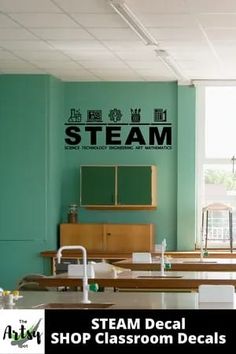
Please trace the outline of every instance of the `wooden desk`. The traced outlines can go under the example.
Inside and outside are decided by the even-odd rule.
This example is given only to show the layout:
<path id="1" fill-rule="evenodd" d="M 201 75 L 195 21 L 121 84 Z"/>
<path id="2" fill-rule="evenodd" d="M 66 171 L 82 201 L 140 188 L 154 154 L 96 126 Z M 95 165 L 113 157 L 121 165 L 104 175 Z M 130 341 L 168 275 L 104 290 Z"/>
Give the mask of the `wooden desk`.
<path id="1" fill-rule="evenodd" d="M 116 253 L 94 252 L 88 252 L 87 255 L 87 259 L 90 260 L 94 260 L 107 261 L 111 263 L 114 261 L 122 260 L 132 256 L 131 255 L 130 253 Z M 51 273 L 55 275 L 56 273 L 56 257 L 57 251 L 50 250 L 48 251 L 44 251 L 39 254 L 43 257 L 50 258 L 51 266 Z M 65 259 L 81 259 L 82 255 L 80 251 L 76 250 L 64 250 L 63 253 L 62 260 Z"/>
<path id="2" fill-rule="evenodd" d="M 236 286 L 236 273 L 226 272 L 168 272 L 165 278 L 159 278 L 161 272 L 141 271 L 125 271 L 114 277 L 97 277 L 93 279 L 89 279 L 89 283 L 97 283 L 101 287 L 112 287 L 117 289 L 121 288 L 130 289 L 161 289 L 168 290 L 172 289 L 179 290 L 197 290 L 200 284 L 212 284 L 231 285 Z M 45 277 L 36 279 L 40 286 L 45 287 L 57 287 L 61 286 L 74 287 L 82 287 L 82 278 L 70 277 L 66 274 L 61 274 L 55 276 Z M 35 277 L 31 280 L 35 281 Z"/>
<path id="3" fill-rule="evenodd" d="M 196 250 L 198 251 L 168 251 L 164 253 L 174 258 L 200 258 L 200 250 Z M 208 250 L 208 253 L 207 258 L 236 258 L 236 251 L 235 253 L 231 253 L 230 250 Z M 159 255 L 156 253 L 151 253 L 154 255 Z"/>
<path id="4" fill-rule="evenodd" d="M 236 259 L 222 258 L 204 258 L 203 261 L 196 258 L 169 258 L 171 266 L 171 271 L 230 271 L 236 271 Z M 113 262 L 113 265 L 137 271 L 141 270 L 142 271 L 146 270 L 147 271 L 156 271 L 160 270 L 160 261 L 159 257 L 154 257 L 152 263 L 141 263 L 133 262 L 131 257 L 125 260 L 117 261 Z"/>
<path id="5" fill-rule="evenodd" d="M 102 260 L 107 261 L 114 264 L 114 261 L 120 261 L 128 259 L 132 257 L 132 253 L 129 252 L 125 253 L 98 252 L 89 252 L 89 250 L 87 255 L 89 260 Z M 200 258 L 200 252 L 196 251 L 185 252 L 177 251 L 169 251 L 164 254 L 173 258 Z M 226 259 L 236 259 L 236 253 L 231 253 L 228 251 L 209 251 L 208 255 L 206 259 L 213 258 L 217 259 L 221 258 Z M 51 273 L 55 274 L 56 255 L 57 251 L 53 250 L 46 250 L 48 251 L 43 251 L 39 254 L 43 257 L 49 258 L 51 263 Z M 63 257 L 61 258 L 68 259 L 80 259 L 82 256 L 80 251 L 74 250 L 67 250 L 63 252 Z M 174 270 L 187 270 L 184 265 L 177 269 L 176 266 Z M 159 256 L 159 253 L 152 252 L 152 256 Z M 194 267 L 190 270 L 203 270 Z M 229 269 L 223 268 L 223 264 L 221 271 L 226 271 Z M 159 268 L 155 268 L 152 270 L 156 270 Z"/>

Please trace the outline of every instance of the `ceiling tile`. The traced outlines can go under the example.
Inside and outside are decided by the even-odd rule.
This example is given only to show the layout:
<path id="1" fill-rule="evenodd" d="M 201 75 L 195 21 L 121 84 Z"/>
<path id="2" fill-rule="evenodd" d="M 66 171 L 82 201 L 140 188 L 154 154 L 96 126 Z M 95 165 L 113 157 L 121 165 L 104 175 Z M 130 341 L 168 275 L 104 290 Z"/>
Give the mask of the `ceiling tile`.
<path id="1" fill-rule="evenodd" d="M 157 82 L 155 81 L 161 82 L 165 82 L 176 81 L 176 77 L 175 76 L 171 76 L 157 75 L 149 74 L 151 75 L 142 75 L 142 76 L 144 80 L 144 81 L 153 82 Z"/>
<path id="2" fill-rule="evenodd" d="M 233 29 L 226 29 L 220 28 L 222 29 L 206 29 L 206 33 L 209 39 L 212 40 L 216 40 L 214 41 L 221 40 L 227 40 L 227 41 L 231 40 L 235 40 L 236 38 L 236 27 Z"/>
<path id="3" fill-rule="evenodd" d="M 226 0 L 222 1 L 214 0 L 186 0 L 186 4 L 189 9 L 194 12 L 199 13 L 219 13 L 232 12 L 236 12 L 236 4 L 235 0 Z"/>
<path id="4" fill-rule="evenodd" d="M 236 28 L 236 13 L 232 14 L 199 14 L 197 17 L 199 21 L 204 28 Z"/>
<path id="5" fill-rule="evenodd" d="M 128 81 L 137 82 L 135 81 L 141 82 L 139 81 L 144 81 L 142 77 L 136 74 L 130 75 L 117 75 L 114 73 L 109 75 L 105 75 L 107 74 L 100 75 L 101 80 L 104 81 L 115 81 L 119 82 Z"/>
<path id="6" fill-rule="evenodd" d="M 91 73 L 85 69 L 81 67 L 77 66 L 79 67 L 75 69 L 68 67 L 60 68 L 56 68 L 50 69 L 50 73 L 51 73 L 56 76 L 59 75 L 70 75 L 70 76 L 74 75 L 76 76 L 80 75 L 87 76 L 85 75 L 91 76 Z"/>
<path id="7" fill-rule="evenodd" d="M 37 12 L 61 12 L 61 10 L 55 5 L 54 5 L 52 1 L 48 0 L 0 0 L 0 7 L 1 11 L 6 12 L 14 12 L 18 13 L 25 12 L 32 12 L 30 13 Z"/>
<path id="8" fill-rule="evenodd" d="M 71 13 L 72 17 L 81 25 L 88 28 L 94 28 L 98 27 L 104 28 L 108 27 L 113 28 L 124 28 L 128 27 L 128 26 L 124 20 L 117 14 L 81 14 Z"/>
<path id="9" fill-rule="evenodd" d="M 113 11 L 107 0 L 58 0 L 54 0 L 54 2 L 60 6 L 63 9 L 69 12 L 90 13 L 112 13 Z"/>
<path id="10" fill-rule="evenodd" d="M 110 68 L 114 69 L 115 68 L 127 68 L 127 65 L 123 64 L 125 63 L 117 59 L 113 59 L 111 60 L 102 60 L 104 61 L 96 60 L 89 60 L 83 61 L 85 60 L 80 60 L 79 62 L 84 68 L 93 69 L 99 69 L 103 68 L 105 69 Z"/>
<path id="11" fill-rule="evenodd" d="M 53 68 L 51 69 L 58 68 L 63 69 L 67 68 L 76 70 L 79 68 L 79 64 L 76 63 L 72 61 L 67 60 L 67 61 L 48 60 L 47 60 L 31 60 L 31 63 L 35 65 L 40 68 L 47 69 Z"/>
<path id="12" fill-rule="evenodd" d="M 116 60 L 116 58 L 113 53 L 103 50 L 86 50 L 80 51 L 82 50 L 74 51 L 66 50 L 65 53 L 73 59 L 76 60 L 95 60 L 93 59 L 100 60 L 112 60 L 115 58 Z"/>
<path id="13" fill-rule="evenodd" d="M 155 37 L 157 41 L 162 40 L 189 40 L 196 40 L 204 39 L 204 37 L 201 31 L 199 30 L 194 29 L 190 29 L 170 28 L 165 29 L 163 28 L 155 29 L 157 28 L 150 28 L 150 33 Z"/>
<path id="14" fill-rule="evenodd" d="M 161 76 L 170 77 L 174 77 L 172 71 L 167 68 L 168 67 L 162 67 L 164 68 L 155 69 L 151 68 L 141 69 L 136 69 L 136 71 L 139 75 L 150 76 L 152 75 L 159 76 L 157 75 Z"/>
<path id="15" fill-rule="evenodd" d="M 131 67 L 134 69 L 154 69 L 152 70 L 159 69 L 160 71 L 160 67 L 164 65 L 156 58 L 156 59 L 151 61 L 145 60 L 147 61 L 141 60 L 127 60 L 126 63 Z"/>
<path id="16" fill-rule="evenodd" d="M 15 50 L 13 51 L 15 55 L 24 59 L 31 60 L 51 60 L 64 61 L 68 60 L 68 56 L 67 56 L 62 53 L 55 50 L 49 50 L 51 51 L 46 50 L 42 51 L 35 50 L 33 51 Z"/>
<path id="17" fill-rule="evenodd" d="M 138 16 L 138 12 L 147 13 L 158 13 L 162 14 L 169 13 L 184 13 L 188 12 L 186 8 L 185 0 L 133 0 L 127 0 L 127 3 L 130 9 L 132 9 Z"/>
<path id="18" fill-rule="evenodd" d="M 15 14 L 11 14 L 11 17 L 17 21 L 17 22 L 26 27 L 33 28 L 44 28 L 42 27 L 49 28 L 68 28 L 79 27 L 79 25 L 74 22 L 70 17 L 64 14 L 53 13 L 31 13 L 33 14 L 25 13 L 13 13 Z"/>
<path id="19" fill-rule="evenodd" d="M 19 41 L 6 41 L 0 40 L 0 47 L 11 50 L 49 50 L 50 48 L 50 46 L 45 42 L 36 40 L 34 41 L 27 41 L 23 40 Z"/>
<path id="20" fill-rule="evenodd" d="M 12 28 L 19 27 L 19 24 L 18 24 L 14 21 L 9 18 L 9 17 L 5 15 L 0 13 L 0 28 Z"/>
<path id="21" fill-rule="evenodd" d="M 0 72 L 35 72 L 47 73 L 62 79 L 93 81 L 101 80 L 132 81 L 156 81 L 177 80 L 171 71 L 157 58 L 154 46 L 146 46 L 137 35 L 115 11 L 110 5 L 108 0 L 0 0 Z M 170 57 L 190 79 L 198 77 L 208 79 L 229 78 L 231 73 L 235 77 L 236 65 L 236 0 L 230 0 L 218 1 L 210 0 L 124 0 L 128 6 L 157 40 L 159 49 L 166 50 Z"/>
<path id="22" fill-rule="evenodd" d="M 16 59 L 0 59 L 0 65 L 1 69 L 12 68 L 34 68 L 35 66 L 26 61 L 20 59 L 14 58 Z"/>
<path id="23" fill-rule="evenodd" d="M 146 49 L 146 48 L 145 44 L 141 41 L 140 40 L 132 41 L 131 40 L 127 41 L 123 40 L 124 41 L 118 40 L 116 41 L 102 41 L 105 47 L 112 49 L 110 50 L 118 51 L 129 50 L 133 49 L 140 50 Z"/>
<path id="24" fill-rule="evenodd" d="M 0 29 L 0 40 L 32 40 L 37 39 L 35 36 L 28 31 L 22 28 L 17 28 L 19 29 Z"/>
<path id="25" fill-rule="evenodd" d="M 112 68 L 101 68 L 103 69 L 97 68 L 91 69 L 89 70 L 97 75 L 102 75 L 104 74 L 109 75 L 113 75 L 117 76 L 120 75 L 124 76 L 125 75 L 133 76 L 135 75 L 135 71 L 131 68 L 125 67 L 127 68 L 118 68 L 115 70 Z"/>
<path id="26" fill-rule="evenodd" d="M 157 57 L 155 52 L 153 51 L 147 51 L 131 50 L 127 50 L 125 51 L 117 51 L 116 53 L 121 59 L 126 60 L 155 60 Z"/>
<path id="27" fill-rule="evenodd" d="M 102 40 L 133 40 L 137 39 L 137 36 L 131 29 L 127 28 L 118 28 L 120 29 L 112 28 L 107 29 L 95 28 L 90 28 L 89 32 L 94 35 L 97 39 Z"/>
<path id="28" fill-rule="evenodd" d="M 40 28 L 36 29 L 32 29 L 31 31 L 40 38 L 46 40 L 63 40 L 67 41 L 67 40 L 71 41 L 75 40 L 79 41 L 80 40 L 89 40 L 94 38 L 88 33 L 88 32 L 83 29 L 59 28 L 48 28 L 46 29 Z"/>
<path id="29" fill-rule="evenodd" d="M 101 79 L 95 75 L 94 75 L 90 73 L 85 74 L 81 74 L 76 72 L 70 74 L 61 72 L 63 73 L 57 73 L 56 77 L 62 80 L 63 81 L 73 82 L 93 81 L 101 81 Z"/>
<path id="30" fill-rule="evenodd" d="M 175 27 L 186 28 L 193 28 L 198 26 L 197 23 L 196 19 L 192 15 L 188 14 L 146 14 L 144 13 L 139 15 L 139 18 L 143 25 L 147 27 L 147 28 L 151 27 L 155 27 L 159 28 L 162 27 L 166 28 L 171 27 L 169 28 Z"/>
<path id="31" fill-rule="evenodd" d="M 16 59 L 16 56 L 14 55 L 15 54 L 8 51 L 1 49 L 0 50 L 0 60 Z"/>
<path id="32" fill-rule="evenodd" d="M 85 50 L 103 50 L 104 48 L 104 46 L 102 44 L 95 40 L 91 40 L 87 41 L 83 40 L 77 41 L 66 41 L 62 40 L 58 41 L 50 41 L 49 39 L 48 43 L 55 48 L 61 50 L 68 50 L 78 52 L 76 51 Z"/>
<path id="33" fill-rule="evenodd" d="M 230 57 L 232 53 L 236 53 L 236 38 L 233 40 L 229 40 L 223 41 L 225 40 L 220 40 L 212 41 L 212 43 L 215 49 L 219 51 L 221 54 L 222 55 L 226 55 Z"/>
<path id="34" fill-rule="evenodd" d="M 5 74 L 39 74 L 46 74 L 44 70 L 41 70 L 34 67 L 21 67 L 17 65 L 16 67 L 6 67 L 1 69 L 0 71 Z"/>

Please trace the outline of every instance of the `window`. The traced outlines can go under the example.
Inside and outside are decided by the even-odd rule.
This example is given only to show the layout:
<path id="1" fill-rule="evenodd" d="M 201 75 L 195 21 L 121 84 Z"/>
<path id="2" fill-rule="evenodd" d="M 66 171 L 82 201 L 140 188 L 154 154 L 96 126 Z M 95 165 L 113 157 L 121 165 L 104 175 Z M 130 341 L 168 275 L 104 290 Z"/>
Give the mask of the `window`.
<path id="1" fill-rule="evenodd" d="M 223 203 L 233 206 L 233 235 L 234 243 L 236 240 L 236 86 L 207 86 L 198 88 L 198 110 L 197 119 L 198 123 L 197 130 L 197 150 L 198 160 L 197 171 L 198 191 L 198 234 L 197 246 L 200 247 L 201 235 L 201 213 L 202 207 L 212 203 Z M 208 244 L 209 248 L 229 248 L 228 212 L 221 211 L 209 213 L 209 223 Z"/>

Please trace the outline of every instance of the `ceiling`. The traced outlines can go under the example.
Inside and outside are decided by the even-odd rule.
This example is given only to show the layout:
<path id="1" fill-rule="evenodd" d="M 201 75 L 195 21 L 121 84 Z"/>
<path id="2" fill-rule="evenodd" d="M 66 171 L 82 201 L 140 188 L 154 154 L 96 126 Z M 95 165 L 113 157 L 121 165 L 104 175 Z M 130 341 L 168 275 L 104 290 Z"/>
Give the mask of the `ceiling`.
<path id="1" fill-rule="evenodd" d="M 149 33 L 156 40 L 156 45 L 146 45 L 140 38 L 110 5 L 110 0 L 0 0 L 0 74 L 50 74 L 64 81 L 133 81 L 212 80 L 236 79 L 236 0 L 124 0 L 127 5 Z M 171 68 L 157 53 L 164 53 L 173 64 Z M 173 66 L 179 70 L 180 78 L 173 70 Z"/>

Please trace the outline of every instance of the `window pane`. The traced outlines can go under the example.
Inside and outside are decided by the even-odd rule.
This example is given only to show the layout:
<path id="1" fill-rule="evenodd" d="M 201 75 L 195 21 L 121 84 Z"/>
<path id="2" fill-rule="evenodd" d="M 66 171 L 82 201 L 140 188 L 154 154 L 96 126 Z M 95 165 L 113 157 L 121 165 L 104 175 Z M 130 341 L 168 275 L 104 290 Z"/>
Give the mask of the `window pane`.
<path id="1" fill-rule="evenodd" d="M 207 87 L 206 90 L 206 129 L 205 144 L 206 150 L 205 152 L 206 158 L 224 158 L 231 159 L 233 155 L 236 155 L 236 87 Z"/>
<path id="2" fill-rule="evenodd" d="M 236 208 L 236 176 L 233 175 L 231 165 L 220 164 L 216 165 L 210 164 L 204 164 L 204 178 L 205 182 L 204 205 L 208 205 L 214 203 L 221 203 L 229 205 L 233 208 L 233 237 L 235 237 L 236 225 L 236 216 L 235 212 Z M 209 246 L 211 247 L 218 244 L 221 246 L 229 247 L 229 216 L 228 212 L 224 211 L 216 211 L 212 212 L 209 212 L 208 221 L 208 234 Z"/>

